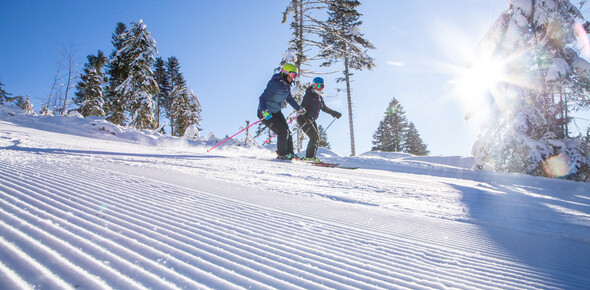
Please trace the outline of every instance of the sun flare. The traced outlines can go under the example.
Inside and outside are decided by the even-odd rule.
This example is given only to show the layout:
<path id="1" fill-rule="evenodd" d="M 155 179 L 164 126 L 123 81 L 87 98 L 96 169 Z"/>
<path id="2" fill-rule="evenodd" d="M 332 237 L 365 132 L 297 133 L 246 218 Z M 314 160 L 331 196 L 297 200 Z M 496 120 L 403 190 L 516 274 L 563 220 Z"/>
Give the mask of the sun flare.
<path id="1" fill-rule="evenodd" d="M 493 108 L 503 110 L 508 110 L 513 108 L 519 104 L 519 100 L 515 98 L 506 92 L 507 86 L 512 85 L 525 88 L 531 88 L 530 76 L 524 75 L 517 75 L 512 72 L 511 67 L 517 64 L 521 59 L 523 52 L 517 52 L 510 55 L 501 57 L 495 57 L 488 55 L 481 55 L 474 57 L 469 65 L 457 71 L 456 78 L 450 82 L 454 86 L 453 89 L 455 96 L 466 108 L 469 112 L 465 119 L 469 119 L 475 114 L 483 118 L 486 112 Z"/>

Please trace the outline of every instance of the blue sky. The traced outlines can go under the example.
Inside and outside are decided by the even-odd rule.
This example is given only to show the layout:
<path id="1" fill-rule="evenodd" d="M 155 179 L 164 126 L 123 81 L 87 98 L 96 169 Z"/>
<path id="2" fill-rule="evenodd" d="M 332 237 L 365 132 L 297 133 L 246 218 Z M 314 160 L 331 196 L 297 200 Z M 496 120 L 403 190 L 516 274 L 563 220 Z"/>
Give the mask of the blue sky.
<path id="1" fill-rule="evenodd" d="M 8 92 L 17 95 L 29 95 L 37 108 L 47 98 L 60 58 L 59 47 L 73 43 L 78 48 L 75 55 L 81 71 L 87 56 L 101 50 L 109 55 L 113 49 L 110 40 L 118 21 L 129 25 L 142 19 L 154 37 L 161 57 L 177 56 L 189 85 L 199 97 L 203 107 L 203 135 L 214 132 L 221 137 L 237 132 L 246 120 L 255 121 L 258 99 L 286 49 L 291 35 L 288 24 L 281 24 L 282 13 L 288 4 L 288 0 L 240 1 L 146 1 L 130 0 L 108 1 L 25 1 L 4 1 L 0 14 L 0 79 Z M 432 155 L 468 155 L 479 131 L 478 125 L 463 119 L 469 108 L 457 97 L 452 94 L 453 88 L 449 81 L 457 78 L 455 70 L 468 64 L 471 51 L 507 6 L 504 0 L 461 0 L 448 1 L 430 0 L 398 1 L 388 0 L 365 0 L 359 10 L 363 15 L 361 31 L 378 49 L 368 52 L 376 61 L 377 67 L 372 71 L 354 72 L 353 97 L 357 154 L 371 150 L 372 137 L 390 101 L 395 98 L 402 104 L 410 121 L 414 122 Z M 345 115 L 328 129 L 328 139 L 336 153 L 343 155 L 351 154 L 345 93 L 336 94 L 336 75 L 326 76 L 327 105 Z M 324 113 L 317 123 L 327 126 L 333 119 Z M 290 106 L 284 113 L 290 113 Z"/>

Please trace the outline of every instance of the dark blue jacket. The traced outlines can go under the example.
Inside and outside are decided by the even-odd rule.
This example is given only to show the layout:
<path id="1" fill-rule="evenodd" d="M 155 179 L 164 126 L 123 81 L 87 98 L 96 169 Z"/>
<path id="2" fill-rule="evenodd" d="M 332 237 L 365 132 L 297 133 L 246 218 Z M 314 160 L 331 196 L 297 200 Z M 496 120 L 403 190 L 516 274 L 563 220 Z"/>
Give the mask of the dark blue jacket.
<path id="1" fill-rule="evenodd" d="M 294 100 L 291 94 L 291 85 L 287 83 L 287 81 L 283 79 L 282 73 L 278 73 L 273 75 L 271 79 L 268 83 L 266 88 L 262 94 L 259 99 L 259 105 L 258 109 L 261 111 L 268 110 L 272 114 L 280 112 L 283 104 L 286 100 L 295 110 L 299 110 L 300 108 L 299 104 Z"/>
<path id="2" fill-rule="evenodd" d="M 305 108 L 306 112 L 303 116 L 308 119 L 314 122 L 318 118 L 320 110 L 321 110 L 335 117 L 340 114 L 333 110 L 327 107 L 324 101 L 322 96 L 320 96 L 314 89 L 311 85 L 306 91 L 301 104 L 301 107 Z"/>

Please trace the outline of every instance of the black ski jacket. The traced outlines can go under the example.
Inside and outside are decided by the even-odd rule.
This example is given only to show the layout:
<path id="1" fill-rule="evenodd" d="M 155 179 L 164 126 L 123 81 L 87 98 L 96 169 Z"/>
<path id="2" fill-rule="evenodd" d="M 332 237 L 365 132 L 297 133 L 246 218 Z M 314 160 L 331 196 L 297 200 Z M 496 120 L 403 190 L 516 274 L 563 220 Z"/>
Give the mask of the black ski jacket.
<path id="1" fill-rule="evenodd" d="M 322 96 L 315 92 L 313 85 L 307 88 L 301 104 L 301 107 L 305 108 L 306 113 L 302 116 L 313 121 L 317 119 L 319 115 L 319 111 L 321 110 L 331 115 L 337 119 L 341 114 L 331 109 L 326 106 Z"/>

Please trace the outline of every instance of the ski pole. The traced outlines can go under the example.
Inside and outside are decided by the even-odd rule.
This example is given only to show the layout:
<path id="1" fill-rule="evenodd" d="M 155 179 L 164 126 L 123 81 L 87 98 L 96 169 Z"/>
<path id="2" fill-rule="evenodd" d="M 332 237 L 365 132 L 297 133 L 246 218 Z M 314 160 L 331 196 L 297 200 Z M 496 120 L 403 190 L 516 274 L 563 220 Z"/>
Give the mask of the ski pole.
<path id="1" fill-rule="evenodd" d="M 266 118 L 261 118 L 261 119 L 248 126 L 230 137 L 226 138 L 226 139 L 219 143 L 215 146 L 208 150 L 207 149 L 207 153 L 208 153 L 214 149 L 227 141 L 232 138 L 249 128 L 260 122 Z"/>
<path id="2" fill-rule="evenodd" d="M 329 127 L 333 124 L 336 119 L 335 117 L 332 122 L 324 129 L 324 132 L 326 132 Z"/>
<path id="3" fill-rule="evenodd" d="M 273 135 L 268 139 L 263 143 L 265 144 L 269 144 L 271 139 L 273 138 L 277 135 L 276 133 Z M 292 119 L 288 122 L 288 126 L 292 121 L 293 123 L 293 120 L 297 119 L 298 116 L 302 114 L 300 113 L 298 114 Z"/>

